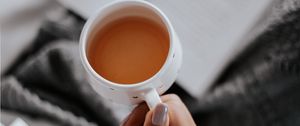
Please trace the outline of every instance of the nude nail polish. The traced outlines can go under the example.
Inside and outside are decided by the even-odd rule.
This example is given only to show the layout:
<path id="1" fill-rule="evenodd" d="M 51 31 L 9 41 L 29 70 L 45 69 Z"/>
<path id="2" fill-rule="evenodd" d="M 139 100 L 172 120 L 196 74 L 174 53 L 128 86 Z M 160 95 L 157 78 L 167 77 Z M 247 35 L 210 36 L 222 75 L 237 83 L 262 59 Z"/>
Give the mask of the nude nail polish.
<path id="1" fill-rule="evenodd" d="M 152 120 L 152 124 L 155 125 L 159 126 L 164 125 L 165 121 L 167 120 L 168 112 L 168 108 L 166 104 L 162 103 L 161 103 L 157 105 L 154 110 Z"/>

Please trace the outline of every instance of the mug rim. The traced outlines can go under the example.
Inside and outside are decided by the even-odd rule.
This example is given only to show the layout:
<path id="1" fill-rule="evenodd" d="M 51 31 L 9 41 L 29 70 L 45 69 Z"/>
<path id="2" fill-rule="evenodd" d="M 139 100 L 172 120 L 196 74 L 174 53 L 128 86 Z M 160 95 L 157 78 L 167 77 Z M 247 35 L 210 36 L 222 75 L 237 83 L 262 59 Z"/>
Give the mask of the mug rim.
<path id="1" fill-rule="evenodd" d="M 101 83 L 99 84 L 105 85 L 109 84 L 110 85 L 116 88 L 126 88 L 141 87 L 158 78 L 166 71 L 167 67 L 171 64 L 172 56 L 172 55 L 174 51 L 174 31 L 169 20 L 165 14 L 157 7 L 150 3 L 146 1 L 132 0 L 123 0 L 121 1 L 115 1 L 105 5 L 99 9 L 89 18 L 84 26 L 80 36 L 80 41 L 79 46 L 81 60 L 86 71 L 94 78 L 99 81 L 107 83 L 107 84 Z M 102 14 L 101 12 L 113 6 L 115 6 L 119 4 L 123 4 L 124 3 L 128 3 L 132 4 L 136 3 L 148 8 L 152 11 L 158 15 L 163 22 L 167 29 L 167 30 L 169 37 L 169 44 L 170 44 L 167 57 L 166 58 L 164 63 L 160 69 L 154 75 L 147 79 L 143 81 L 135 83 L 129 84 L 116 83 L 105 78 L 98 74 L 92 67 L 87 58 L 86 49 L 87 44 L 87 40 L 90 34 L 91 33 L 88 32 L 92 30 L 91 26 L 96 23 L 97 23 L 97 18 L 101 16 Z"/>

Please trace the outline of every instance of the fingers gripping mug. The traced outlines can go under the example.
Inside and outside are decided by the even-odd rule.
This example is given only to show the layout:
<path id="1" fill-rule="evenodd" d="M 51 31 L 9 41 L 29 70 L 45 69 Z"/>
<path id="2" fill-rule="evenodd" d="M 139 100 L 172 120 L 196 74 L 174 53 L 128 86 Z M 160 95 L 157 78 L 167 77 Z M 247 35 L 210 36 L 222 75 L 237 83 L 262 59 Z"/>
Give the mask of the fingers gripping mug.
<path id="1" fill-rule="evenodd" d="M 145 101 L 151 110 L 157 104 L 161 102 L 159 95 L 165 92 L 174 82 L 179 71 L 182 61 L 182 49 L 178 38 L 169 20 L 162 11 L 150 3 L 144 1 L 130 0 L 124 1 L 117 1 L 107 5 L 100 9 L 96 14 L 89 18 L 85 25 L 81 34 L 79 47 L 81 59 L 86 72 L 87 77 L 94 90 L 103 97 L 112 101 L 123 104 L 132 105 Z M 164 45 L 160 43 L 165 43 Z M 152 72 L 152 74 L 147 74 Z"/>

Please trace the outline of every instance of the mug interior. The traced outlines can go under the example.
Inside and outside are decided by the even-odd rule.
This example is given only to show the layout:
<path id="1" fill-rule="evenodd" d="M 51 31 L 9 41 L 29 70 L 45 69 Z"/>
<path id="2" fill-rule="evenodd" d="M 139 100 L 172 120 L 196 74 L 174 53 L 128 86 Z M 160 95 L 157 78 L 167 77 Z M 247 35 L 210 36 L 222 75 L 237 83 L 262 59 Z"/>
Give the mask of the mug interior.
<path id="1" fill-rule="evenodd" d="M 146 81 L 150 80 L 159 74 L 165 66 L 171 52 L 172 43 L 171 42 L 172 40 L 171 33 L 168 26 L 167 21 L 165 21 L 165 17 L 162 16 L 160 12 L 158 12 L 157 8 L 153 8 L 153 7 L 143 2 L 131 1 L 123 1 L 125 2 L 120 2 L 107 6 L 101 10 L 101 14 L 97 16 L 90 27 L 90 31 L 87 35 L 86 43 L 85 48 L 85 54 L 88 54 L 88 49 L 89 49 L 91 45 L 91 41 L 92 37 L 96 35 L 98 31 L 111 22 L 124 18 L 133 16 L 136 17 L 140 17 L 145 18 L 154 22 L 157 24 L 164 30 L 168 33 L 169 41 L 169 50 L 166 58 L 163 65 L 157 73 L 151 77 L 141 82 L 128 85 L 129 84 L 124 84 L 116 83 L 112 81 L 106 79 L 96 72 L 89 62 L 89 60 L 87 60 L 90 67 L 98 76 L 99 77 L 112 84 L 122 85 L 127 86 L 140 84 Z M 87 56 L 84 57 L 87 58 Z"/>

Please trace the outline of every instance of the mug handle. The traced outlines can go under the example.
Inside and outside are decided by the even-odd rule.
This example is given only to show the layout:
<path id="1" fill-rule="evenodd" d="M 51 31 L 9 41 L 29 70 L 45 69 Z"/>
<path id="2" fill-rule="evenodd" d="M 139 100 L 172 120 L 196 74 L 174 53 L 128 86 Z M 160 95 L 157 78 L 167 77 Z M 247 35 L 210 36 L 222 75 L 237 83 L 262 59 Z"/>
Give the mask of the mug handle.
<path id="1" fill-rule="evenodd" d="M 157 104 L 162 102 L 161 101 L 161 100 L 159 95 L 155 88 L 150 89 L 148 92 L 147 91 L 144 95 L 144 99 L 147 104 L 149 108 L 150 109 L 154 109 Z"/>

